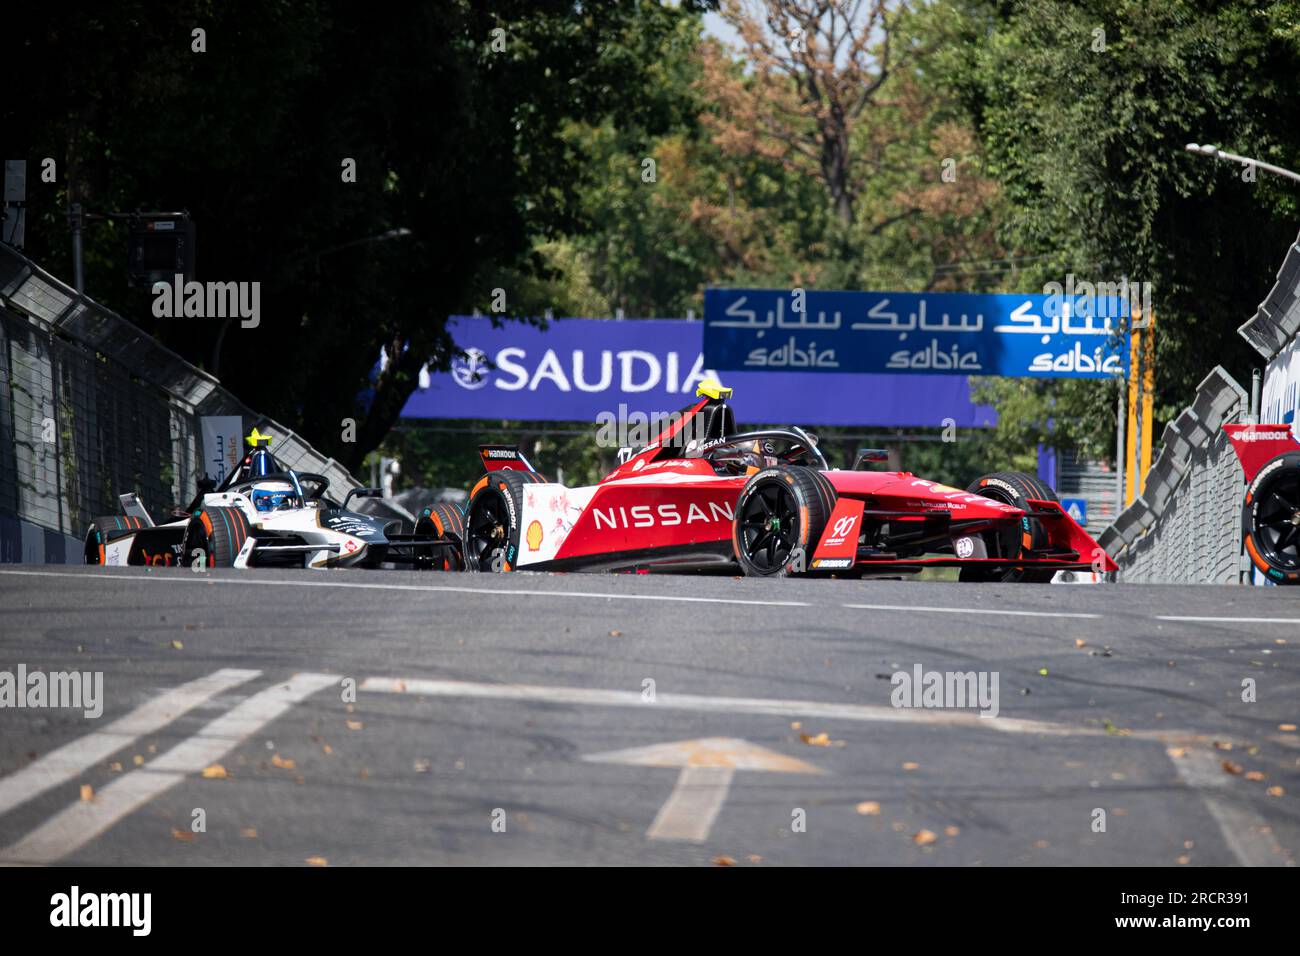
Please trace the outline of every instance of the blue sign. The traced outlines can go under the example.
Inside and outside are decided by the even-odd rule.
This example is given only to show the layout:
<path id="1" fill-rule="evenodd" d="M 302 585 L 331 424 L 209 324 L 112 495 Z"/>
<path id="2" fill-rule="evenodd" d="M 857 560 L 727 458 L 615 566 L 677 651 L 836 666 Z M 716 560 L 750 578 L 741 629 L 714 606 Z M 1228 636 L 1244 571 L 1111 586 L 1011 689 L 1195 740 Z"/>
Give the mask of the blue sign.
<path id="1" fill-rule="evenodd" d="M 1061 498 L 1060 503 L 1062 508 L 1074 521 L 1080 525 L 1086 525 L 1087 521 L 1087 503 L 1086 499 L 1076 498 Z"/>
<path id="2" fill-rule="evenodd" d="M 706 289 L 704 359 L 718 370 L 778 370 L 782 371 L 1110 378 L 1123 373 L 1127 350 L 1118 317 L 1127 313 L 1124 300 L 1116 296 L 796 291 L 761 289 Z"/>
<path id="3" fill-rule="evenodd" d="M 703 356 L 703 322 L 656 319 L 623 320 L 553 319 L 545 329 L 510 320 L 495 328 L 489 318 L 454 317 L 448 325 L 453 339 L 468 355 L 445 373 L 434 373 L 409 398 L 402 417 L 446 419 L 489 418 L 530 421 L 594 421 L 600 413 L 639 412 L 674 412 L 694 402 L 696 387 L 704 377 L 715 377 L 736 390 L 732 405 L 738 420 L 746 425 L 777 424 L 901 427 L 929 426 L 990 427 L 998 420 L 992 408 L 972 404 L 966 376 L 929 377 L 862 374 L 824 376 L 802 371 L 775 370 L 732 372 L 709 367 Z"/>

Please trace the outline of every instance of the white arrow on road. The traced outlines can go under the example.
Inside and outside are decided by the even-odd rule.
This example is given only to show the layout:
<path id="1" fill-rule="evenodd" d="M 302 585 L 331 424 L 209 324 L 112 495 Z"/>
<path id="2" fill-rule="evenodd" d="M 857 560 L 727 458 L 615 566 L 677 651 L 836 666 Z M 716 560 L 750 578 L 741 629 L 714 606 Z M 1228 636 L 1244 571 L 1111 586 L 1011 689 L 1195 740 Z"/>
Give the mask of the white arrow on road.
<path id="1" fill-rule="evenodd" d="M 628 749 L 586 756 L 587 761 L 631 765 L 682 768 L 674 789 L 647 832 L 647 838 L 704 842 L 725 801 L 735 770 L 746 770 L 808 774 L 823 774 L 821 770 L 801 760 L 778 753 L 738 738 L 703 738 Z"/>

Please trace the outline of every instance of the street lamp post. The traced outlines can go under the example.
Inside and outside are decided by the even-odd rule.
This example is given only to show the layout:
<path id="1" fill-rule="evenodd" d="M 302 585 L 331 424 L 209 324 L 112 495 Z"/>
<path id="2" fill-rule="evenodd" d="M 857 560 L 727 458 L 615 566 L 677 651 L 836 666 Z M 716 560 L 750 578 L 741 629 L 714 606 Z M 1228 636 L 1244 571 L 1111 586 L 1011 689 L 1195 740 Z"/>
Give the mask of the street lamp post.
<path id="1" fill-rule="evenodd" d="M 1300 182 L 1300 174 L 1280 167 L 1247 157 L 1228 152 L 1212 145 L 1202 145 L 1194 143 L 1188 143 L 1185 148 L 1187 151 L 1213 158 L 1250 165 L 1274 174 L 1295 180 Z"/>

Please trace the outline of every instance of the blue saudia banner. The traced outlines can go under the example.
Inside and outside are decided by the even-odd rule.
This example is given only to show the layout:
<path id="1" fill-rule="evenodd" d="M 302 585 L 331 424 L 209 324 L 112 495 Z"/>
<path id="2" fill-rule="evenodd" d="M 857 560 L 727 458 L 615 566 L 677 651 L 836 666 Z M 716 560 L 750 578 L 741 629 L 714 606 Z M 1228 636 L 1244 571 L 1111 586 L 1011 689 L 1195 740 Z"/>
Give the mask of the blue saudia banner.
<path id="1" fill-rule="evenodd" d="M 454 341 L 467 354 L 446 373 L 431 374 L 405 405 L 402 417 L 447 419 L 490 418 L 535 421 L 595 421 L 599 415 L 627 411 L 647 414 L 676 411 L 695 401 L 695 389 L 704 377 L 714 377 L 736 390 L 732 406 L 740 423 L 879 426 L 988 427 L 998 420 L 990 407 L 973 405 L 966 376 L 927 377 L 864 374 L 829 376 L 794 370 L 723 371 L 707 363 L 703 351 L 703 322 L 656 319 L 619 320 L 558 319 L 541 328 L 510 320 L 494 326 L 490 318 L 455 317 L 448 326 Z"/>
<path id="2" fill-rule="evenodd" d="M 1120 317 L 1129 313 L 1126 299 L 1120 295 L 1075 294 L 1045 295 L 801 291 L 762 289 L 708 289 L 705 293 L 704 360 L 718 370 L 967 375 L 1110 378 L 1123 373 L 1127 346 Z"/>

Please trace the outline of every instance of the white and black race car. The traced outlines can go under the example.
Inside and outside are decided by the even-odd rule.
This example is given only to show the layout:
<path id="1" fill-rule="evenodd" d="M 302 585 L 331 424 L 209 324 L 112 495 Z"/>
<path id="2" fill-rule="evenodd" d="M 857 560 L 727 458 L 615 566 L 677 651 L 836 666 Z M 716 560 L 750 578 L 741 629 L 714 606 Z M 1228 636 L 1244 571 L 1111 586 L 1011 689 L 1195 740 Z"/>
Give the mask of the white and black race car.
<path id="1" fill-rule="evenodd" d="M 270 437 L 254 431 L 248 440 L 252 450 L 219 486 L 202 487 L 189 508 L 173 512 L 169 522 L 156 524 L 135 494 L 122 494 L 123 515 L 94 518 L 85 539 L 85 559 L 87 564 L 225 567 L 379 567 L 387 564 L 451 570 L 463 569 L 463 516 L 456 506 L 441 502 L 422 509 L 413 533 L 403 533 L 401 521 L 347 510 L 352 497 L 380 497 L 381 489 L 352 488 L 341 504 L 326 495 L 330 481 L 323 475 L 286 469 L 270 454 Z"/>

